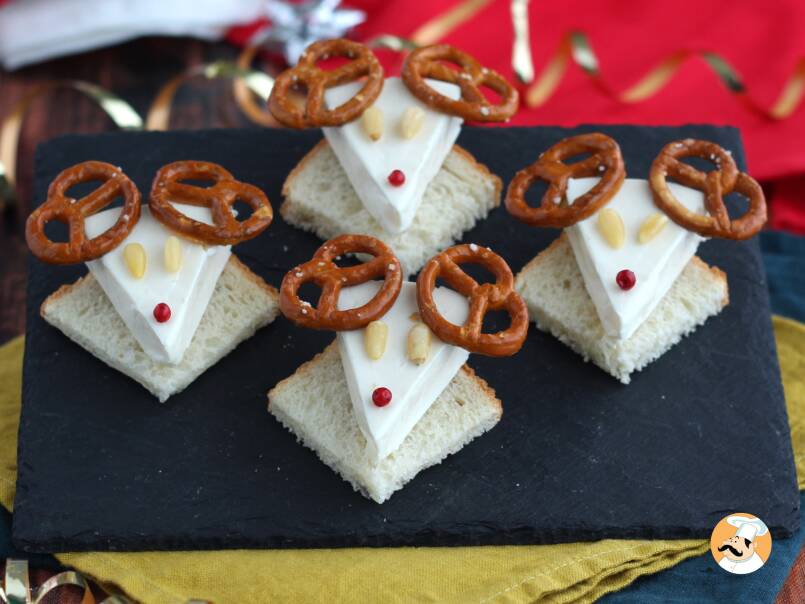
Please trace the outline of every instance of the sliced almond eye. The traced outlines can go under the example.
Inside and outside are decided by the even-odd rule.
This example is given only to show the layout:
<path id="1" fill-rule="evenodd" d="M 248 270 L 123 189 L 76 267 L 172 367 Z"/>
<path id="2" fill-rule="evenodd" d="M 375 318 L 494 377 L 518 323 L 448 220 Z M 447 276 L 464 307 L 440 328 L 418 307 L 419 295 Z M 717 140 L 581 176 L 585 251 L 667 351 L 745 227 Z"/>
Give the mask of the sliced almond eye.
<path id="1" fill-rule="evenodd" d="M 183 260 L 183 249 L 180 240 L 175 236 L 169 236 L 165 242 L 164 255 L 164 262 L 166 270 L 170 272 L 178 272 L 181 268 Z"/>
<path id="2" fill-rule="evenodd" d="M 408 139 L 414 139 L 419 133 L 424 125 L 425 114 L 421 107 L 413 106 L 406 109 L 400 121 L 400 133 L 403 138 Z"/>
<path id="3" fill-rule="evenodd" d="M 366 352 L 370 359 L 375 360 L 382 358 L 386 348 L 388 333 L 388 327 L 383 321 L 377 320 L 368 324 L 365 330 L 364 343 Z"/>
<path id="4" fill-rule="evenodd" d="M 599 212 L 597 224 L 598 230 L 607 242 L 609 246 L 615 249 L 619 249 L 624 245 L 625 239 L 625 229 L 623 221 L 619 213 L 615 210 L 611 208 L 604 208 Z"/>
<path id="5" fill-rule="evenodd" d="M 364 131 L 371 140 L 375 141 L 379 140 L 382 136 L 384 128 L 383 112 L 377 106 L 371 106 L 365 110 L 362 116 L 362 126 Z"/>
<path id="6" fill-rule="evenodd" d="M 638 241 L 642 244 L 646 244 L 652 240 L 664 229 L 668 222 L 667 215 L 657 212 L 648 217 L 642 224 L 638 233 Z"/>
<path id="7" fill-rule="evenodd" d="M 147 263 L 147 257 L 144 247 L 139 243 L 131 243 L 126 245 L 123 251 L 123 255 L 124 261 L 131 275 L 136 279 L 141 279 L 145 274 Z"/>
<path id="8" fill-rule="evenodd" d="M 407 342 L 407 355 L 410 361 L 419 366 L 426 361 L 430 352 L 431 340 L 431 332 L 427 325 L 421 322 L 415 324 L 409 331 Z"/>

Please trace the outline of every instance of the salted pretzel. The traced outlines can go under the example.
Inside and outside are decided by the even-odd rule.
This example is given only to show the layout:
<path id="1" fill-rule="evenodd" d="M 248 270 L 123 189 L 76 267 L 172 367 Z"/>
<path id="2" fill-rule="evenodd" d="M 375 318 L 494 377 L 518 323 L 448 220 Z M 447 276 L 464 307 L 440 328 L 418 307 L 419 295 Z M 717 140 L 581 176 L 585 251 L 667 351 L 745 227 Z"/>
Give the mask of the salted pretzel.
<path id="1" fill-rule="evenodd" d="M 50 184 L 46 201 L 31 213 L 26 224 L 26 240 L 31 251 L 39 259 L 50 264 L 70 264 L 95 260 L 117 247 L 128 235 L 139 220 L 141 208 L 141 195 L 134 183 L 117 167 L 107 163 L 96 161 L 87 161 L 65 169 Z M 87 238 L 85 231 L 85 222 L 87 218 L 108 206 L 120 196 L 124 203 L 120 214 L 115 223 L 107 230 L 94 238 Z M 69 226 L 69 240 L 65 242 L 53 242 L 45 233 L 45 225 L 53 220 L 65 223 Z M 79 200 L 66 195 L 73 186 L 100 180 L 101 186 Z"/>
<path id="2" fill-rule="evenodd" d="M 235 180 L 234 176 L 218 164 L 199 161 L 179 161 L 163 166 L 158 172 L 153 182 L 148 205 L 153 215 L 168 228 L 186 238 L 206 244 L 219 245 L 232 245 L 255 237 L 269 226 L 273 218 L 272 208 L 266 196 L 258 187 Z M 190 218 L 175 207 L 173 203 L 179 203 L 210 208 L 212 216 L 212 225 Z M 254 212 L 247 218 L 239 222 L 233 211 L 233 205 L 240 200 L 249 205 Z M 184 183 L 187 179 L 211 182 L 212 186 L 206 188 Z"/>
<path id="3" fill-rule="evenodd" d="M 269 108 L 274 117 L 284 125 L 292 128 L 329 127 L 343 125 L 359 117 L 379 96 L 384 82 L 382 66 L 370 49 L 362 44 L 344 39 L 332 39 L 314 42 L 303 53 L 296 66 L 281 73 L 276 79 L 269 98 Z M 324 93 L 326 89 L 364 78 L 363 86 L 352 98 L 335 108 L 329 110 L 325 104 Z M 317 61 L 332 57 L 348 57 L 350 62 L 328 72 L 316 66 Z M 301 84 L 305 86 L 307 92 L 304 106 L 300 106 L 292 97 L 291 90 Z"/>
<path id="4" fill-rule="evenodd" d="M 473 244 L 462 244 L 447 249 L 434 257 L 424 266 L 417 280 L 417 301 L 421 318 L 441 340 L 473 352 L 491 356 L 508 356 L 517 352 L 524 342 L 528 327 L 528 315 L 525 303 L 515 290 L 513 274 L 504 259 L 490 250 Z M 469 298 L 469 315 L 464 325 L 457 325 L 448 321 L 441 315 L 433 298 L 433 294 L 437 279 L 442 279 L 462 295 Z M 507 329 L 494 333 L 482 333 L 484 316 L 489 310 L 506 310 L 512 322 Z M 480 284 L 459 267 L 465 263 L 478 264 L 493 272 L 496 282 Z"/>
<path id="5" fill-rule="evenodd" d="M 767 219 L 767 210 L 764 194 L 759 184 L 746 173 L 739 171 L 731 155 L 717 144 L 702 140 L 687 139 L 667 144 L 652 163 L 649 180 L 655 204 L 677 224 L 702 236 L 741 240 L 748 239 L 760 231 Z M 667 183 L 668 176 L 683 185 L 705 192 L 705 215 L 686 208 L 671 192 Z M 735 191 L 749 200 L 749 207 L 743 215 L 735 219 L 730 218 L 724 200 L 724 196 Z M 686 157 L 698 157 L 713 162 L 717 168 L 709 172 L 703 172 L 679 160 Z"/>
<path id="6" fill-rule="evenodd" d="M 389 247 L 379 240 L 365 235 L 342 235 L 326 242 L 317 250 L 311 260 L 290 270 L 283 279 L 280 290 L 280 308 L 285 317 L 302 327 L 340 331 L 359 329 L 380 318 L 392 307 L 401 289 L 403 276 L 399 261 Z M 383 284 L 371 300 L 362 306 L 352 309 L 338 310 L 337 304 L 341 288 L 357 285 L 377 278 L 383 278 Z M 300 299 L 298 293 L 301 286 L 308 282 L 312 282 L 321 288 L 321 293 L 316 307 Z M 352 267 L 339 267 L 333 260 L 340 256 L 359 253 L 374 256 L 370 261 Z"/>
<path id="7" fill-rule="evenodd" d="M 532 226 L 564 228 L 589 217 L 611 200 L 620 188 L 625 176 L 624 162 L 618 144 L 611 138 L 601 133 L 591 133 L 570 137 L 560 141 L 541 154 L 535 163 L 519 171 L 509 185 L 505 201 L 506 208 L 515 218 Z M 567 189 L 569 178 L 601 176 L 600 180 L 586 193 L 569 204 L 567 198 Z M 536 180 L 546 181 L 549 185 L 538 207 L 528 206 L 525 197 L 526 192 Z M 587 159 L 566 165 L 563 160 L 582 153 L 591 153 Z"/>
<path id="8" fill-rule="evenodd" d="M 446 43 L 419 48 L 411 52 L 404 63 L 401 74 L 404 83 L 414 95 L 427 105 L 446 113 L 468 120 L 481 122 L 504 121 L 510 118 L 518 109 L 519 97 L 517 90 L 500 74 L 481 65 L 475 58 Z M 426 82 L 425 77 L 458 85 L 462 93 L 460 99 L 456 100 L 438 92 Z M 501 96 L 498 104 L 489 103 L 481 89 L 484 85 Z M 451 68 L 443 62 L 455 63 L 461 68 L 460 72 Z"/>

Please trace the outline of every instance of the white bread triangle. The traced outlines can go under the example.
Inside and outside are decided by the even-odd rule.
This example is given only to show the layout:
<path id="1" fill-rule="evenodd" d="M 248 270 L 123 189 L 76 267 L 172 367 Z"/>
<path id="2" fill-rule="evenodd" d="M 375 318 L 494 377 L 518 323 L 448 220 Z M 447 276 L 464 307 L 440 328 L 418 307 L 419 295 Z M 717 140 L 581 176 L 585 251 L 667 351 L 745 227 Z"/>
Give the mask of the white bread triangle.
<path id="1" fill-rule="evenodd" d="M 162 402 L 184 389 L 201 374 L 229 353 L 242 341 L 252 336 L 257 329 L 273 321 L 278 313 L 278 293 L 232 255 L 218 280 L 213 295 L 191 343 L 179 364 L 174 366 L 155 362 L 142 350 L 93 276 L 89 274 L 72 284 L 63 286 L 45 300 L 40 311 L 45 320 L 108 365 L 138 382 Z"/>
<path id="2" fill-rule="evenodd" d="M 372 463 L 365 441 L 354 415 L 337 346 L 334 342 L 310 361 L 300 366 L 293 375 L 278 383 L 268 394 L 268 410 L 306 446 L 313 450 L 322 461 L 353 486 L 355 490 L 379 503 L 383 502 L 425 468 L 436 464 L 497 424 L 502 415 L 502 407 L 493 390 L 465 364 L 451 382 L 409 434 L 397 450 L 376 464 Z"/>
<path id="3" fill-rule="evenodd" d="M 499 204 L 502 183 L 500 179 L 472 157 L 468 152 L 456 145 L 448 155 L 441 169 L 428 186 L 411 227 L 400 235 L 391 235 L 381 227 L 363 206 L 333 151 L 326 140 L 322 140 L 300 162 L 288 176 L 283 187 L 284 202 L 279 210 L 286 221 L 302 229 L 311 231 L 324 240 L 346 233 L 366 234 L 380 239 L 392 247 L 403 266 L 406 276 L 419 270 L 429 258 L 450 246 Z"/>
<path id="4" fill-rule="evenodd" d="M 631 373 L 638 371 L 656 359 L 709 318 L 719 313 L 729 302 L 726 275 L 720 269 L 709 266 L 696 256 L 691 259 L 659 304 L 632 336 L 623 340 L 606 335 L 593 303 L 586 289 L 574 255 L 564 234 L 525 266 L 516 278 L 516 288 L 526 301 L 530 317 L 539 328 L 552 334 L 572 349 L 625 384 L 629 384 Z"/>

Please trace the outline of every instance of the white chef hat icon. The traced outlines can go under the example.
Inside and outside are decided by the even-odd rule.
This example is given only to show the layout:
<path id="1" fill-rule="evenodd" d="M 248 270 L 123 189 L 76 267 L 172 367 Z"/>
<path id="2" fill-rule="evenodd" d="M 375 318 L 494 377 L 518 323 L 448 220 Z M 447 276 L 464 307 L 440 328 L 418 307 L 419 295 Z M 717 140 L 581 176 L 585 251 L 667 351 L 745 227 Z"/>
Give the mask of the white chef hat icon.
<path id="1" fill-rule="evenodd" d="M 728 516 L 727 523 L 738 528 L 735 536 L 747 539 L 753 542 L 757 536 L 763 535 L 768 532 L 768 527 L 759 518 L 749 518 L 742 516 Z"/>

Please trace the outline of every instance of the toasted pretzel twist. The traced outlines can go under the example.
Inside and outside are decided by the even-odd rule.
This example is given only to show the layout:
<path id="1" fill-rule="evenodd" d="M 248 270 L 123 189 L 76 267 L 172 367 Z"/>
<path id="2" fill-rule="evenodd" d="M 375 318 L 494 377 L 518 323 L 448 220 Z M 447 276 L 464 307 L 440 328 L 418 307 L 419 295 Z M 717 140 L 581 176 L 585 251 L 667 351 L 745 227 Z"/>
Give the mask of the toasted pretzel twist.
<path id="1" fill-rule="evenodd" d="M 515 218 L 532 226 L 564 228 L 588 217 L 606 204 L 618 191 L 625 177 L 625 169 L 619 146 L 612 138 L 601 133 L 591 133 L 570 137 L 560 141 L 541 154 L 535 163 L 519 171 L 509 185 L 505 201 L 506 208 Z M 600 181 L 587 192 L 569 204 L 567 198 L 567 189 L 569 178 L 600 176 Z M 525 199 L 526 192 L 537 179 L 549 184 L 538 207 L 529 206 Z M 566 165 L 563 160 L 581 153 L 591 153 L 587 159 Z"/>
<path id="2" fill-rule="evenodd" d="M 324 243 L 315 253 L 311 260 L 289 271 L 283 279 L 280 290 L 280 308 L 285 317 L 302 327 L 340 331 L 359 329 L 380 318 L 391 308 L 400 292 L 403 278 L 400 263 L 389 247 L 379 240 L 365 235 L 342 235 Z M 338 310 L 337 305 L 341 288 L 360 284 L 380 277 L 384 279 L 382 286 L 371 300 L 362 306 L 346 310 Z M 338 267 L 333 260 L 341 255 L 358 253 L 373 255 L 373 260 L 351 267 Z M 321 288 L 321 294 L 315 307 L 299 298 L 298 291 L 305 282 L 313 282 Z"/>
<path id="3" fill-rule="evenodd" d="M 739 171 L 731 155 L 717 144 L 703 140 L 687 139 L 666 144 L 652 163 L 649 180 L 655 204 L 680 226 L 704 236 L 740 240 L 748 239 L 760 231 L 767 219 L 767 210 L 764 194 L 759 184 L 746 173 Z M 668 176 L 681 184 L 704 192 L 706 214 L 700 214 L 687 208 L 671 192 L 667 183 Z M 746 212 L 738 218 L 730 219 L 723 197 L 734 191 L 748 199 L 749 206 Z M 679 160 L 686 157 L 698 157 L 715 163 L 716 169 L 709 172 L 703 172 Z"/>
<path id="4" fill-rule="evenodd" d="M 178 161 L 162 167 L 154 178 L 150 195 L 149 206 L 153 216 L 170 229 L 188 239 L 214 245 L 232 245 L 255 237 L 269 226 L 273 218 L 272 208 L 265 194 L 257 187 L 237 181 L 230 173 L 218 164 L 198 161 Z M 210 208 L 212 216 L 212 225 L 192 219 L 178 210 L 172 203 L 178 203 Z M 254 211 L 246 220 L 239 221 L 233 211 L 233 206 L 237 200 L 246 202 Z M 211 187 L 205 188 L 183 183 L 184 180 L 200 180 L 214 183 Z"/>
<path id="5" fill-rule="evenodd" d="M 505 121 L 517 112 L 519 101 L 518 91 L 500 74 L 481 65 L 475 58 L 447 44 L 441 44 L 419 48 L 410 53 L 403 66 L 401 76 L 408 89 L 425 104 L 439 110 L 468 120 L 482 122 Z M 456 100 L 437 92 L 424 79 L 429 78 L 451 83 L 459 86 L 461 93 L 460 99 Z M 495 104 L 489 102 L 481 90 L 482 85 L 494 91 L 501 97 L 499 103 Z M 453 70 L 441 61 L 452 62 L 461 67 L 461 71 Z"/>
<path id="6" fill-rule="evenodd" d="M 371 50 L 362 44 L 344 39 L 320 40 L 310 45 L 301 56 L 296 66 L 281 73 L 276 79 L 269 98 L 269 108 L 273 116 L 286 127 L 297 128 L 340 126 L 357 118 L 378 98 L 383 86 L 383 68 Z M 324 95 L 326 89 L 357 80 L 366 77 L 361 89 L 351 99 L 332 109 L 326 109 Z M 350 58 L 349 62 L 331 71 L 322 70 L 315 65 L 320 60 L 336 56 Z M 297 104 L 289 92 L 300 83 L 304 85 L 307 93 L 304 107 Z"/>
<path id="7" fill-rule="evenodd" d="M 526 304 L 514 289 L 514 277 L 505 260 L 490 250 L 479 246 L 462 244 L 449 248 L 432 258 L 421 271 L 417 281 L 417 301 L 421 318 L 440 339 L 473 352 L 491 356 L 507 356 L 516 353 L 521 347 L 526 337 L 528 326 L 528 316 Z M 439 312 L 433 297 L 433 292 L 438 278 L 442 279 L 454 289 L 469 299 L 469 314 L 466 322 L 460 326 L 447 321 Z M 511 324 L 507 329 L 494 333 L 482 333 L 484 316 L 488 311 L 505 309 L 510 316 Z M 496 279 L 495 283 L 480 284 L 459 267 L 464 263 L 480 264 L 493 273 Z"/>
<path id="8" fill-rule="evenodd" d="M 50 184 L 46 201 L 31 213 L 26 224 L 26 240 L 31 251 L 39 259 L 50 264 L 69 264 L 94 260 L 114 249 L 125 239 L 139 220 L 141 208 L 141 195 L 134 183 L 117 167 L 107 163 L 95 161 L 87 161 L 65 169 Z M 110 205 L 115 199 L 122 196 L 124 203 L 121 213 L 113 226 L 98 236 L 88 239 L 85 232 L 85 219 Z M 54 220 L 66 223 L 69 228 L 69 240 L 65 242 L 54 242 L 45 235 L 45 224 Z M 67 191 L 75 185 L 93 181 L 103 181 L 99 187 L 84 197 L 76 199 L 67 196 Z"/>

